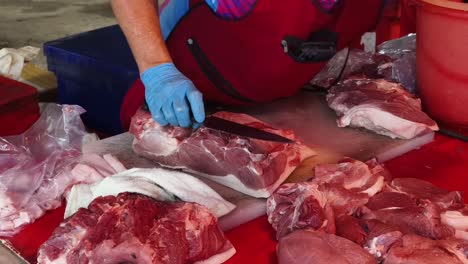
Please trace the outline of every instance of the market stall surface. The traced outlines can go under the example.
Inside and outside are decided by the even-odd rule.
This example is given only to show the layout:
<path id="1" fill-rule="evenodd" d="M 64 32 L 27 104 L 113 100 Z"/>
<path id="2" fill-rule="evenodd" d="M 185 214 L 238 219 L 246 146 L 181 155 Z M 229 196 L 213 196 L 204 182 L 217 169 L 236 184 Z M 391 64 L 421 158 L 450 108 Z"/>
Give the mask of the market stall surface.
<path id="1" fill-rule="evenodd" d="M 421 148 L 389 161 L 385 164 L 394 177 L 415 177 L 429 181 L 439 187 L 450 190 L 456 190 L 468 192 L 468 177 L 466 173 L 468 169 L 468 143 L 436 134 L 435 141 Z M 275 233 L 265 215 L 227 232 L 227 236 L 238 252 L 226 263 L 276 263 L 276 246 Z M 31 260 L 35 259 L 37 248 L 45 241 L 62 219 L 64 208 L 62 207 L 48 213 L 34 224 L 29 226 L 19 235 L 12 239 L 13 243 L 26 259 Z"/>

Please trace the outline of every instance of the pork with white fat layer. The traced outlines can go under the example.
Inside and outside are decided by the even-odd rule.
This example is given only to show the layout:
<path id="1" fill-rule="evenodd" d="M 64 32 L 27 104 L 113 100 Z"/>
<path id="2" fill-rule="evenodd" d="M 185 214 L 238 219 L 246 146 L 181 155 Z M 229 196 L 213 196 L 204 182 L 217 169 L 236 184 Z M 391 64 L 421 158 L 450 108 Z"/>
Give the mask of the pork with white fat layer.
<path id="1" fill-rule="evenodd" d="M 316 154 L 313 150 L 301 143 L 295 136 L 293 131 L 276 129 L 250 116 L 243 114 L 224 112 L 215 113 L 214 116 L 280 135 L 295 141 L 294 143 L 286 143 L 266 141 L 239 136 L 203 127 L 194 130 L 169 126 L 161 127 L 154 121 L 149 112 L 140 109 L 133 117 L 130 131 L 135 137 L 133 148 L 137 154 L 153 160 L 156 164 L 166 167 L 181 169 L 207 178 L 246 194 L 256 197 L 269 197 L 278 187 L 303 160 Z"/>
<path id="2" fill-rule="evenodd" d="M 328 90 L 327 99 L 328 105 L 337 113 L 338 117 L 337 123 L 339 127 L 353 127 L 364 128 L 379 134 L 385 135 L 394 138 L 407 139 L 411 139 L 428 132 L 438 130 L 438 124 L 422 111 L 421 101 L 415 96 L 406 91 L 400 84 L 387 81 L 383 79 L 372 79 L 352 78 L 339 83 Z"/>

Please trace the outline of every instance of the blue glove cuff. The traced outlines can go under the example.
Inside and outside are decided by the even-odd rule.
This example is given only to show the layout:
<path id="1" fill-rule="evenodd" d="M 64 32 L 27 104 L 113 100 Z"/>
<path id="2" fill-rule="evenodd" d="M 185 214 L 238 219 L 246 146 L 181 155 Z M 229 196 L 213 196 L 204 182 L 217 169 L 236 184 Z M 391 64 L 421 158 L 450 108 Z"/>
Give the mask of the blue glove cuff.
<path id="1" fill-rule="evenodd" d="M 142 82 L 145 84 L 153 82 L 156 79 L 160 79 L 166 77 L 166 75 L 171 74 L 171 75 L 175 72 L 179 72 L 175 66 L 174 63 L 164 63 L 149 68 L 142 73 L 140 77 L 141 77 Z"/>

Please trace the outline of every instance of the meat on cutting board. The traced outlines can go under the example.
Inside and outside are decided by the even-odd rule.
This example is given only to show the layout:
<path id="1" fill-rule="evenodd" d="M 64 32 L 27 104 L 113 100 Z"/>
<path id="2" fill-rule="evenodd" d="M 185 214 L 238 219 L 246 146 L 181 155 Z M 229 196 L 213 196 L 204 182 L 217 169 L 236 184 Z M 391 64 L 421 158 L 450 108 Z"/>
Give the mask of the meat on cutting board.
<path id="1" fill-rule="evenodd" d="M 410 234 L 403 236 L 401 240 L 393 245 L 385 259 L 384 264 L 461 264 L 468 263 L 468 242 L 462 240 L 451 238 L 444 240 L 433 240 L 413 234 Z"/>
<path id="2" fill-rule="evenodd" d="M 250 116 L 243 114 L 224 112 L 217 112 L 214 116 L 264 130 L 273 133 L 295 140 L 295 144 L 287 144 L 260 140 L 242 137 L 203 127 L 194 130 L 168 126 L 162 127 L 156 123 L 148 112 L 141 109 L 133 116 L 130 131 L 135 137 L 133 147 L 136 153 L 152 160 L 162 166 L 180 169 L 200 175 L 241 192 L 256 197 L 269 197 L 273 191 L 277 188 L 304 159 L 314 155 L 314 151 L 304 145 L 297 139 L 292 131 L 275 129 L 264 123 Z"/>
<path id="3" fill-rule="evenodd" d="M 138 194 L 124 193 L 115 196 L 99 197 L 92 202 L 87 209 L 82 208 L 71 217 L 66 219 L 54 232 L 52 236 L 39 250 L 38 263 L 134 263 L 143 264 L 154 263 L 223 263 L 236 252 L 231 243 L 227 240 L 217 224 L 216 218 L 204 207 L 194 203 L 180 202 L 169 203 L 165 202 L 159 202 L 149 197 Z"/>
<path id="4" fill-rule="evenodd" d="M 344 238 L 335 235 L 317 231 L 309 230 L 298 230 L 282 238 L 279 242 L 277 249 L 278 260 L 279 264 L 301 264 L 305 263 L 316 264 L 328 263 L 339 264 L 370 264 L 377 263 L 373 257 L 360 246 Z"/>
<path id="5" fill-rule="evenodd" d="M 426 114 L 422 110 L 421 101 L 413 95 L 406 91 L 400 84 L 391 82 L 383 79 L 364 79 L 360 78 L 354 79 L 350 78 L 332 87 L 327 94 L 327 101 L 329 106 L 336 112 L 339 117 L 337 123 L 339 127 L 353 127 L 364 128 L 379 134 L 385 135 L 392 138 L 411 139 L 431 130 L 438 130 L 437 124 Z"/>

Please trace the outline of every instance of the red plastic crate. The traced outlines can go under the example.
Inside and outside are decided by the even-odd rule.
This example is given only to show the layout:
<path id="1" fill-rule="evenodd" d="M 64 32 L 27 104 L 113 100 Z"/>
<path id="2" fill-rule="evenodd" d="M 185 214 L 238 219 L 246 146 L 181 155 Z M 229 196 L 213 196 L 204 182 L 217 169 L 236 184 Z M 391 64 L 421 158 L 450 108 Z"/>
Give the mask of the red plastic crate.
<path id="1" fill-rule="evenodd" d="M 0 136 L 4 136 L 20 134 L 30 127 L 40 116 L 38 101 L 38 94 L 35 88 L 23 83 L 7 78 L 0 76 Z"/>

